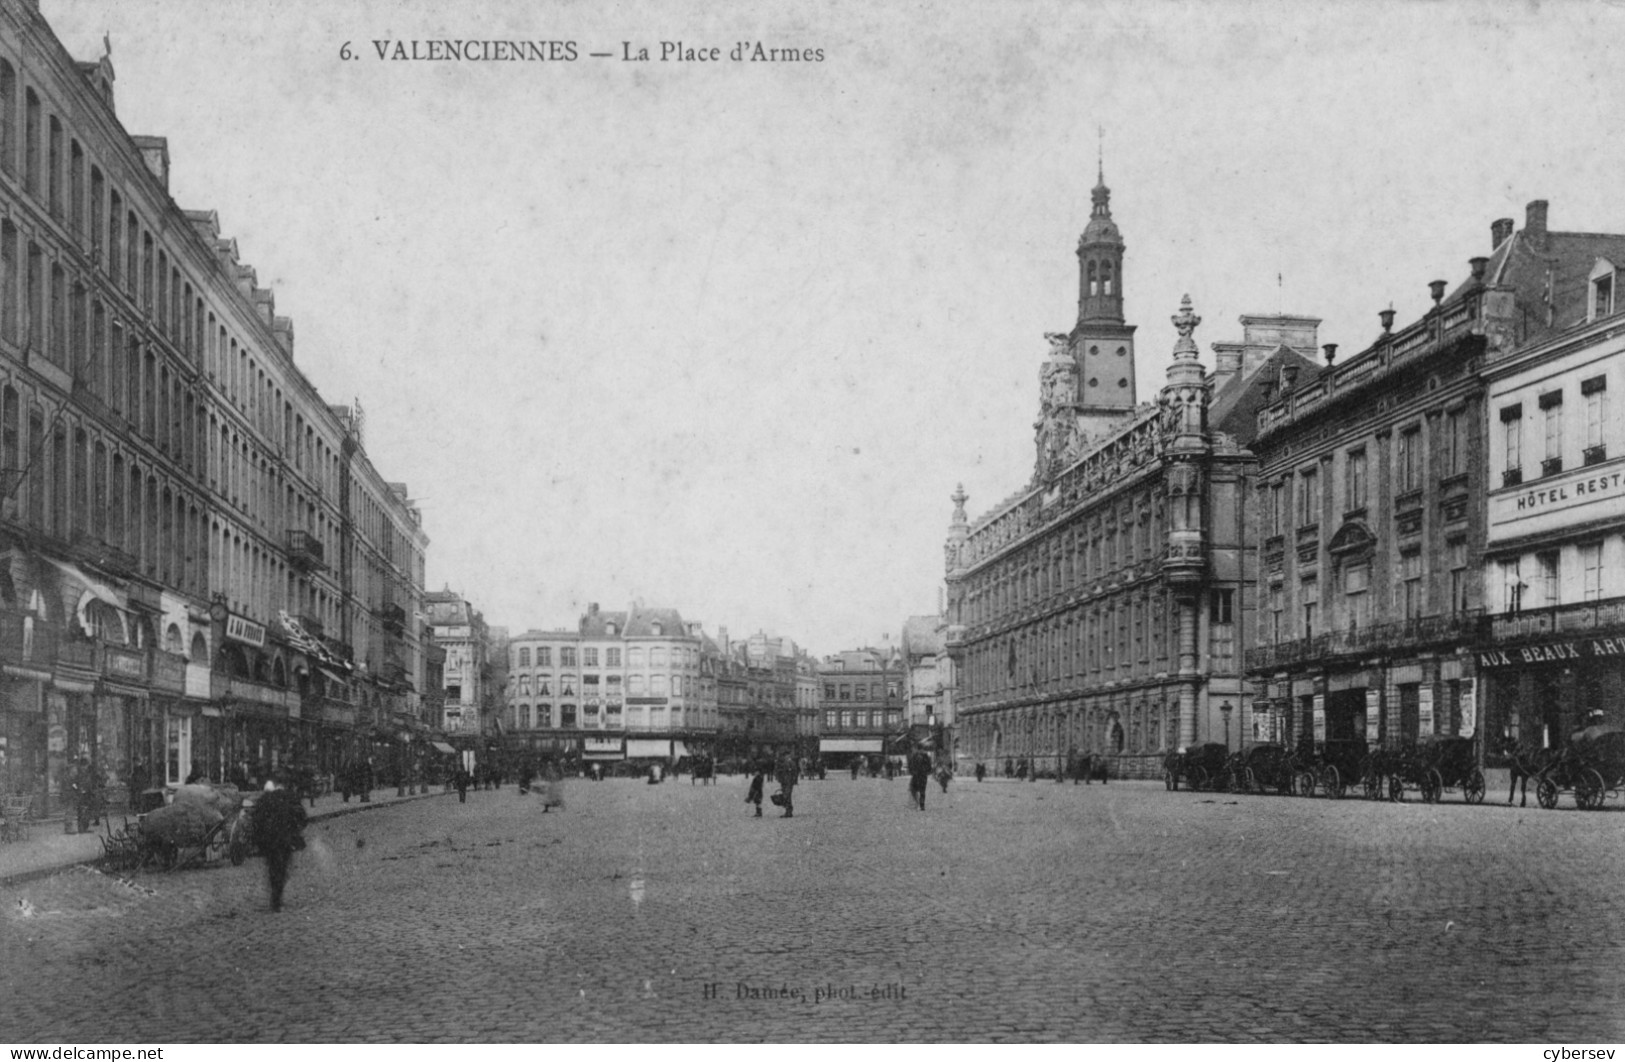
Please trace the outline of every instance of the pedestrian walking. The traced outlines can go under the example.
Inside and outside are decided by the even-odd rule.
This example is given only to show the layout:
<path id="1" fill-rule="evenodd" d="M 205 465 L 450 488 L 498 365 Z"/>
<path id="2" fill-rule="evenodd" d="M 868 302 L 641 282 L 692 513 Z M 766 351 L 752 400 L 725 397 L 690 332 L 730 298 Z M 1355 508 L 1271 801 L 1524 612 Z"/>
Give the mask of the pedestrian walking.
<path id="1" fill-rule="evenodd" d="M 563 790 L 563 773 L 558 764 L 550 762 L 544 766 L 543 776 L 545 780 L 541 787 L 543 813 L 547 813 L 556 806 L 562 811 L 565 806 Z"/>
<path id="2" fill-rule="evenodd" d="M 931 756 L 923 750 L 917 750 L 910 756 L 908 764 L 910 776 L 909 788 L 911 800 L 919 810 L 923 811 L 925 807 L 925 798 L 932 769 Z"/>
<path id="3" fill-rule="evenodd" d="M 787 754 L 781 754 L 775 770 L 775 776 L 780 788 L 779 793 L 775 794 L 774 803 L 784 808 L 783 817 L 793 817 L 793 790 L 799 780 L 799 769 L 795 759 Z"/>
<path id="4" fill-rule="evenodd" d="M 745 799 L 746 803 L 755 804 L 755 817 L 762 817 L 762 804 L 764 796 L 765 772 L 762 765 L 758 762 Z"/>
<path id="5" fill-rule="evenodd" d="M 267 790 L 260 795 L 254 807 L 252 821 L 255 841 L 266 860 L 272 911 L 282 911 L 284 890 L 290 874 L 293 853 L 305 847 L 302 831 L 306 822 L 306 812 L 296 791 L 284 787 L 278 781 L 267 781 Z"/>
<path id="6" fill-rule="evenodd" d="M 986 776 L 986 767 L 984 763 L 978 762 L 975 766 L 974 774 L 977 782 L 980 783 L 984 781 Z"/>
<path id="7" fill-rule="evenodd" d="M 952 774 L 947 764 L 945 763 L 937 768 L 935 775 L 943 793 L 946 794 Z"/>

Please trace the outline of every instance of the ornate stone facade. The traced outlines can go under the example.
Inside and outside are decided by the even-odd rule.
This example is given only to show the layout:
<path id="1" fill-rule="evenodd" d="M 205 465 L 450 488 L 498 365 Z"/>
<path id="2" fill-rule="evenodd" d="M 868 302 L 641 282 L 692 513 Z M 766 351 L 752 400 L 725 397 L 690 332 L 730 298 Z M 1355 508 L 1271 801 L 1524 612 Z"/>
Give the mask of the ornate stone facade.
<path id="1" fill-rule="evenodd" d="M 1115 776 L 1155 776 L 1166 753 L 1186 743 L 1240 738 L 1249 700 L 1240 680 L 1243 588 L 1251 577 L 1245 549 L 1252 456 L 1207 422 L 1213 392 L 1191 335 L 1200 322 L 1187 299 L 1173 320 L 1178 336 L 1167 384 L 1155 405 L 1133 405 L 1132 326 L 1122 323 L 1122 239 L 1106 207 L 1109 194 L 1102 181 L 1094 191 L 1094 212 L 1080 245 L 1080 321 L 1066 337 L 1049 332 L 1051 348 L 1041 368 L 1035 475 L 1025 488 L 972 522 L 959 489 L 947 543 L 947 651 L 953 663 L 958 758 L 965 769 L 983 761 L 994 772 L 1056 773 L 1073 753 L 1106 756 Z M 1113 406 L 1101 374 L 1120 365 L 1108 382 L 1128 400 Z"/>

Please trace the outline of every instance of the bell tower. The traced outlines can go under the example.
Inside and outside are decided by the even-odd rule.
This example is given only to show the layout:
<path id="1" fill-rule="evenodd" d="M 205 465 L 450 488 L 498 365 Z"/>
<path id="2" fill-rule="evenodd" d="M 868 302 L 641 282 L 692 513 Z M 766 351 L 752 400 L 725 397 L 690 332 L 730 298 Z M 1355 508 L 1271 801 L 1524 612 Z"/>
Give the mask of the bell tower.
<path id="1" fill-rule="evenodd" d="M 1089 437 L 1101 434 L 1112 422 L 1136 407 L 1135 363 L 1133 341 L 1135 326 L 1123 323 L 1123 270 L 1124 242 L 1110 212 L 1110 189 L 1105 185 L 1102 162 L 1092 194 L 1091 216 L 1077 246 L 1080 274 L 1078 319 L 1071 335 L 1071 345 L 1079 370 L 1080 426 Z"/>

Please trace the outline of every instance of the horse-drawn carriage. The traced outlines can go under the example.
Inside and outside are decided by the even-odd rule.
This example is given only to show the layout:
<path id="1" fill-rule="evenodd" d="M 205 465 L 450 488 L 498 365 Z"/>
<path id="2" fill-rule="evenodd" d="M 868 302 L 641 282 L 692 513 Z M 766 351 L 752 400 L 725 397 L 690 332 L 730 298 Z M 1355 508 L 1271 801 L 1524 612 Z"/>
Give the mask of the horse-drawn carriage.
<path id="1" fill-rule="evenodd" d="M 1298 795 L 1312 796 L 1317 788 L 1333 799 L 1341 799 L 1357 786 L 1368 799 L 1375 799 L 1380 791 L 1379 777 L 1375 768 L 1376 763 L 1364 738 L 1343 738 L 1320 741 L 1308 755 L 1300 755 L 1300 765 L 1296 775 Z"/>
<path id="2" fill-rule="evenodd" d="M 1465 803 L 1480 803 L 1485 798 L 1485 778 L 1479 765 L 1475 740 L 1469 737 L 1437 735 L 1396 749 L 1380 750 L 1373 754 L 1374 771 L 1385 782 L 1388 800 L 1398 802 L 1404 800 L 1407 789 L 1415 789 L 1425 803 L 1438 803 L 1447 790 L 1460 789 Z"/>
<path id="3" fill-rule="evenodd" d="M 1238 787 L 1247 792 L 1261 793 L 1270 788 L 1283 795 L 1291 795 L 1295 790 L 1300 767 L 1297 757 L 1288 747 L 1278 744 L 1262 744 L 1253 746 L 1235 756 L 1231 774 L 1237 779 Z"/>
<path id="4" fill-rule="evenodd" d="M 1577 809 L 1600 809 L 1609 796 L 1617 797 L 1620 789 L 1625 786 L 1625 730 L 1604 726 L 1591 726 L 1576 734 L 1566 746 L 1557 753 L 1539 774 L 1537 784 L 1537 800 L 1543 808 L 1556 808 L 1561 792 L 1572 791 Z"/>
<path id="5" fill-rule="evenodd" d="M 1177 790 L 1182 780 L 1192 790 L 1227 787 L 1231 774 L 1229 767 L 1230 754 L 1226 746 L 1218 743 L 1209 743 L 1170 753 L 1163 762 L 1165 786 L 1168 790 Z"/>

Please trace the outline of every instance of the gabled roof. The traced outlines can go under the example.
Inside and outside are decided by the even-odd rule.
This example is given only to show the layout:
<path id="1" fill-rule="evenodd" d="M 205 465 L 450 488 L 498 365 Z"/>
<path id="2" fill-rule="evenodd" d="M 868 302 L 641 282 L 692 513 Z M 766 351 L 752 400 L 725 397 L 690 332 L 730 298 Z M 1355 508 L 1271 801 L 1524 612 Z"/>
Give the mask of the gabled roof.
<path id="1" fill-rule="evenodd" d="M 1237 373 L 1228 378 L 1215 394 L 1209 413 L 1209 428 L 1229 434 L 1242 446 L 1249 446 L 1257 432 L 1257 413 L 1267 404 L 1264 395 L 1264 382 L 1277 384 L 1274 394 L 1278 395 L 1283 366 L 1298 366 L 1297 387 L 1308 386 L 1323 370 L 1323 366 L 1294 349 L 1281 344 L 1249 376 Z"/>
<path id="2" fill-rule="evenodd" d="M 619 615 L 623 617 L 624 628 L 620 628 L 627 637 L 647 637 L 655 635 L 654 626 L 659 624 L 661 637 L 687 636 L 687 626 L 676 609 L 662 609 L 634 608 L 629 615 L 624 613 L 618 614 L 600 613 L 601 616 Z"/>
<path id="3" fill-rule="evenodd" d="M 579 628 L 581 635 L 589 637 L 609 637 L 608 626 L 613 623 L 617 632 L 624 633 L 628 621 L 626 612 L 615 612 L 593 611 L 586 614 L 581 618 Z"/>

